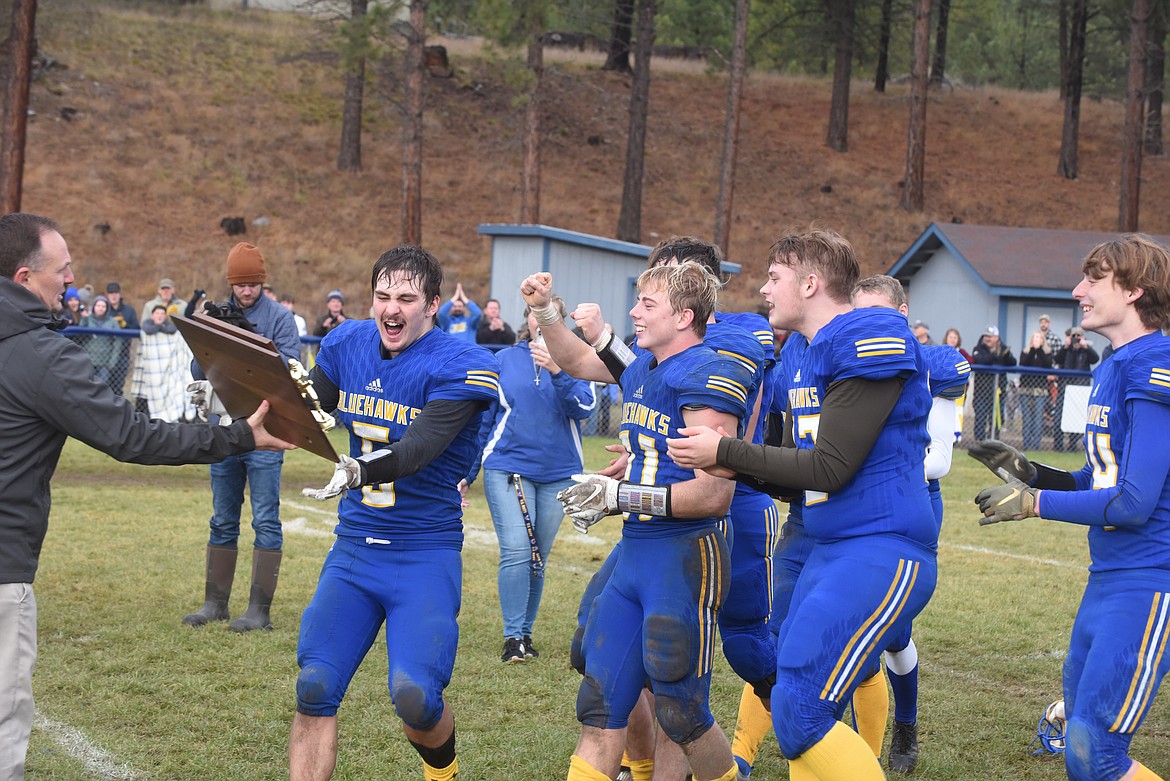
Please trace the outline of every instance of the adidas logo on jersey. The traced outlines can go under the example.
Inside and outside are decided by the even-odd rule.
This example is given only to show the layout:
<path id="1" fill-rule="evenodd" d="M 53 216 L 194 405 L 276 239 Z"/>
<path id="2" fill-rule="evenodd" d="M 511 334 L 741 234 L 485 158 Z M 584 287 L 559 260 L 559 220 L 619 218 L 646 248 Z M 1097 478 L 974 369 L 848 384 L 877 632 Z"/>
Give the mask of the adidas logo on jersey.
<path id="1" fill-rule="evenodd" d="M 379 378 L 375 378 L 364 387 L 366 391 L 380 394 L 383 392 L 382 385 Z"/>
<path id="2" fill-rule="evenodd" d="M 798 369 L 793 378 L 793 383 L 795 384 L 800 382 L 801 380 L 801 371 Z"/>
<path id="3" fill-rule="evenodd" d="M 635 391 L 632 398 L 635 399 L 641 399 L 643 396 L 643 386 L 639 386 Z"/>

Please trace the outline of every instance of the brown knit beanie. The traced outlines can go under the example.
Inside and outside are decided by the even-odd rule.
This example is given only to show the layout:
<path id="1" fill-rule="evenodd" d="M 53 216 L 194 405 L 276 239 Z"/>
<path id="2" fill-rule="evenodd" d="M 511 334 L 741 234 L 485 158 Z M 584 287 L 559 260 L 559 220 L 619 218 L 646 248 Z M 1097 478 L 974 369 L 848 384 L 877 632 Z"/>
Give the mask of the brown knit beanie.
<path id="1" fill-rule="evenodd" d="M 229 253 L 227 259 L 227 280 L 229 284 L 257 284 L 262 283 L 267 279 L 264 257 L 255 245 L 244 242 L 236 244 Z"/>

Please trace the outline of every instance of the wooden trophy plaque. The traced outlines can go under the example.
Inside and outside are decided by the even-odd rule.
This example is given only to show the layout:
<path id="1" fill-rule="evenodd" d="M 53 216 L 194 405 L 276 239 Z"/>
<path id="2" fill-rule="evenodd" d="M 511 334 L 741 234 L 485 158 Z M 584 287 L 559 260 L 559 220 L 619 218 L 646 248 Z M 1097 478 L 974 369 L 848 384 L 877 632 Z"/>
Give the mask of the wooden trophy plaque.
<path id="1" fill-rule="evenodd" d="M 210 382 L 220 400 L 233 418 L 246 418 L 252 414 L 263 400 L 269 400 L 270 408 L 263 425 L 273 435 L 333 462 L 340 460 L 272 341 L 267 338 L 201 313 L 196 313 L 190 318 L 173 314 L 172 319 Z"/>

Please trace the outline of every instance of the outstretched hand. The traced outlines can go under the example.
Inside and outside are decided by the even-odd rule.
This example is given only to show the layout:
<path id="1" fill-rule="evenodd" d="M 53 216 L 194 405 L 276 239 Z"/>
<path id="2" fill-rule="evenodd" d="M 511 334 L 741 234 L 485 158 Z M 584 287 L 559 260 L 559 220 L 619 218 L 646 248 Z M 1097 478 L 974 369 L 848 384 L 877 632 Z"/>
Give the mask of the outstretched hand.
<path id="1" fill-rule="evenodd" d="M 269 401 L 263 400 L 252 415 L 248 417 L 247 421 L 252 430 L 255 448 L 259 450 L 288 450 L 297 449 L 296 445 L 273 436 L 263 427 L 263 422 L 270 408 Z"/>
<path id="2" fill-rule="evenodd" d="M 334 498 L 345 493 L 348 489 L 357 487 L 362 484 L 362 470 L 361 463 L 346 454 L 340 454 L 333 474 L 329 482 L 323 487 L 319 489 L 306 488 L 302 489 L 302 494 L 307 497 L 322 501 Z"/>
<path id="3" fill-rule="evenodd" d="M 1019 520 L 1038 516 L 1037 509 L 1039 490 L 1028 486 L 1014 477 L 1005 468 L 998 468 L 996 473 L 1005 481 L 1003 485 L 989 487 L 984 489 L 976 496 L 975 501 L 985 516 L 979 520 L 980 526 L 1005 521 Z"/>
<path id="4" fill-rule="evenodd" d="M 981 441 L 971 446 L 968 450 L 968 455 L 983 464 L 994 473 L 998 474 L 1000 469 L 1005 471 L 1011 476 L 1030 486 L 1034 482 L 1037 474 L 1035 467 L 1023 453 L 1011 446 L 999 440 L 991 439 Z"/>

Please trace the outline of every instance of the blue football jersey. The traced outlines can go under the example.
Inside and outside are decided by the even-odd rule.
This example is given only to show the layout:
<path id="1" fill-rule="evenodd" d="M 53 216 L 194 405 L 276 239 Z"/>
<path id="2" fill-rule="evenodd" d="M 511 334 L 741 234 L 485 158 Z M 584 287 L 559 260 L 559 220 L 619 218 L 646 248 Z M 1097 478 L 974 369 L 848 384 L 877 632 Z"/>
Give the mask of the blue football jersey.
<path id="1" fill-rule="evenodd" d="M 929 373 L 929 388 L 932 397 L 957 398 L 965 392 L 971 372 L 969 363 L 956 348 L 948 345 L 927 345 L 920 348 L 925 359 Z"/>
<path id="2" fill-rule="evenodd" d="M 719 355 L 704 344 L 690 347 L 658 364 L 650 353 L 643 351 L 621 375 L 623 405 L 620 434 L 623 445 L 631 454 L 624 479 L 638 484 L 663 486 L 694 479 L 694 471 L 677 466 L 667 455 L 667 439 L 680 438 L 678 430 L 686 426 L 682 413 L 684 407 L 706 407 L 735 416 L 741 429 L 745 424 L 753 380 L 742 362 Z M 668 537 L 687 534 L 716 523 L 721 518 L 679 519 L 637 514 L 624 514 L 623 537 Z"/>
<path id="3" fill-rule="evenodd" d="M 402 438 L 411 423 L 427 403 L 433 400 L 497 400 L 499 392 L 497 359 L 487 349 L 432 328 L 393 359 L 383 359 L 375 320 L 349 320 L 329 333 L 322 341 L 316 364 L 339 389 L 338 413 L 341 421 L 350 432 L 350 455 L 356 457 L 385 448 Z M 338 535 L 384 538 L 409 544 L 460 548 L 462 543 L 461 500 L 457 486 L 479 454 L 478 432 L 483 414 L 473 416 L 446 450 L 419 472 L 396 481 L 348 491 L 339 504 Z"/>
<path id="4" fill-rule="evenodd" d="M 1102 520 L 1111 497 L 1096 493 L 1103 490 L 1116 494 L 1119 483 L 1143 463 L 1142 453 L 1130 452 L 1131 425 L 1129 401 L 1143 400 L 1170 406 L 1170 338 L 1156 331 L 1117 348 L 1094 372 L 1094 385 L 1090 395 L 1085 440 L 1088 464 L 1076 477 L 1080 489 L 1092 489 L 1092 493 L 1045 491 L 1041 499 L 1041 511 L 1045 518 L 1072 518 L 1093 514 Z M 1158 499 L 1147 522 L 1141 525 L 1120 527 L 1092 525 L 1087 533 L 1091 558 L 1090 572 L 1145 568 L 1170 569 L 1170 479 L 1165 479 L 1162 485 L 1140 487 L 1157 492 Z"/>
<path id="5" fill-rule="evenodd" d="M 821 542 L 872 534 L 897 534 L 930 546 L 937 545 L 937 532 L 927 490 L 924 461 L 928 441 L 927 420 L 931 404 L 925 361 L 904 317 L 894 309 L 864 308 L 840 314 L 818 332 L 798 365 L 790 368 L 788 400 L 797 448 L 814 449 L 823 400 L 832 384 L 840 380 L 857 378 L 877 381 L 901 376 L 906 384 L 863 465 L 849 482 L 834 493 L 806 490 L 803 519 L 810 536 Z"/>

